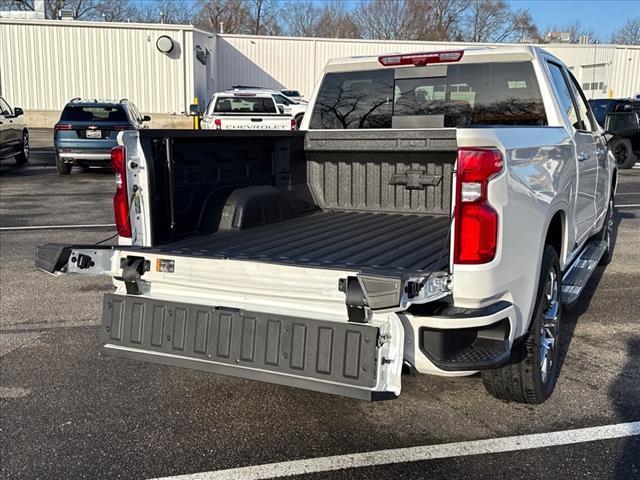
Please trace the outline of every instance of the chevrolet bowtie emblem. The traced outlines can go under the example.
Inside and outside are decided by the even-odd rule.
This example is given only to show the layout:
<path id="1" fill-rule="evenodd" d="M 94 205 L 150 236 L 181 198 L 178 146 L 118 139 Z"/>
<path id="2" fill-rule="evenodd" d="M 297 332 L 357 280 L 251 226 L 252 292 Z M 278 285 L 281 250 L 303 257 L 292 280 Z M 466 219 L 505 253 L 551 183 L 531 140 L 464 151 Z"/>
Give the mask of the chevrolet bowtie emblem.
<path id="1" fill-rule="evenodd" d="M 388 184 L 395 185 L 404 185 L 407 190 L 422 190 L 429 186 L 435 186 L 439 185 L 442 179 L 442 175 L 428 175 L 422 170 L 406 170 L 406 172 L 394 174 Z"/>

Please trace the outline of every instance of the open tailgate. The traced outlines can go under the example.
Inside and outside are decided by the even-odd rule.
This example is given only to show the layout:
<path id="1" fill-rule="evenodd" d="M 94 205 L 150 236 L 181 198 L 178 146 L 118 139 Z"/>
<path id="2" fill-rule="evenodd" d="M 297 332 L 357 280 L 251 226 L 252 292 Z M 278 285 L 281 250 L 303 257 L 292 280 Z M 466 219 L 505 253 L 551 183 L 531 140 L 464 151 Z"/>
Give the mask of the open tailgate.
<path id="1" fill-rule="evenodd" d="M 70 273 L 93 275 L 109 275 L 122 282 L 117 292 L 104 297 L 100 337 L 103 351 L 110 355 L 141 361 L 188 368 L 369 400 L 394 399 L 400 394 L 400 378 L 403 355 L 404 333 L 400 319 L 393 313 L 376 314 L 365 323 L 346 321 L 346 313 L 333 319 L 315 318 L 305 315 L 281 315 L 225 305 L 186 301 L 182 298 L 155 297 L 147 288 L 137 288 L 139 284 L 153 282 L 152 266 L 159 260 L 152 254 L 135 256 L 128 254 L 127 247 L 48 244 L 37 248 L 35 265 L 51 274 Z M 227 265 L 233 265 L 234 260 L 226 260 Z"/>

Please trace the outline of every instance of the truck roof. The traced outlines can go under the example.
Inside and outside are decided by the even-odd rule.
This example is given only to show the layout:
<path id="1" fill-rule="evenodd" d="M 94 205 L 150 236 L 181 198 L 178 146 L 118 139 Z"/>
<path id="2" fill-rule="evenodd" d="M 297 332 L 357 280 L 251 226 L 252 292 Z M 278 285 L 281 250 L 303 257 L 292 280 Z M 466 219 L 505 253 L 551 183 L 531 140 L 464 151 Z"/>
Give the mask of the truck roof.
<path id="1" fill-rule="evenodd" d="M 353 71 L 380 68 L 384 68 L 378 60 L 382 57 L 391 57 L 395 55 L 412 55 L 423 53 L 456 52 L 463 51 L 462 59 L 454 63 L 474 63 L 492 61 L 525 61 L 533 59 L 543 52 L 549 55 L 553 56 L 540 47 L 528 45 L 507 45 L 503 46 L 491 46 L 451 48 L 444 48 L 428 50 L 405 52 L 388 52 L 375 55 L 344 57 L 329 60 L 325 68 L 326 72 Z M 395 68 L 411 65 L 396 65 Z"/>

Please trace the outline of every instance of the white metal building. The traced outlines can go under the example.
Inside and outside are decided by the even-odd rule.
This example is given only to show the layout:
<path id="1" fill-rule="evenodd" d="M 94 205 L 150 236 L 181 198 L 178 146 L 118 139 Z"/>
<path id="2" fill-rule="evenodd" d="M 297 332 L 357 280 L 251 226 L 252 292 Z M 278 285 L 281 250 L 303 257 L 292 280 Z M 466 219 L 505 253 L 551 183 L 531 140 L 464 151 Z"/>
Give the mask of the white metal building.
<path id="1" fill-rule="evenodd" d="M 234 35 L 217 35 L 199 30 L 189 25 L 144 24 L 0 18 L 0 93 L 13 103 L 41 116 L 49 112 L 52 118 L 72 97 L 95 98 L 128 98 L 137 104 L 143 112 L 153 114 L 184 114 L 196 95 L 204 103 L 214 92 L 237 84 L 296 89 L 309 96 L 326 62 L 331 58 L 387 53 L 460 48 L 467 45 L 452 43 L 379 41 Z M 640 46 L 590 45 L 557 44 L 544 46 L 572 68 L 589 98 L 630 96 L 640 93 Z M 170 37 L 173 49 L 164 53 L 156 46 L 160 37 Z"/>
<path id="2" fill-rule="evenodd" d="M 187 26 L 176 25 L 66 21 L 0 19 L 0 93 L 27 110 L 60 110 L 72 97 L 93 98 L 130 99 L 146 113 L 185 113 L 196 95 L 203 99 L 214 90 L 213 52 L 215 45 L 215 35 Z M 163 36 L 169 37 L 173 43 L 172 52 L 162 53 L 155 43 Z"/>

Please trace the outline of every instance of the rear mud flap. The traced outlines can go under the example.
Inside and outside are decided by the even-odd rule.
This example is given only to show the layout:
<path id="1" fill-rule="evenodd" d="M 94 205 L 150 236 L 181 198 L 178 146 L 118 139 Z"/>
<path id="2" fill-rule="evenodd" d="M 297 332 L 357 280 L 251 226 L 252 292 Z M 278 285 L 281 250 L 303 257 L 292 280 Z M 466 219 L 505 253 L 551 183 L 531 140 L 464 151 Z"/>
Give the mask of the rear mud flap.
<path id="1" fill-rule="evenodd" d="M 159 300 L 138 296 L 107 294 L 104 300 L 101 337 L 104 352 L 113 356 L 148 362 L 194 369 L 368 400 L 394 399 L 399 395 L 404 336 L 400 320 L 394 315 L 386 315 L 375 324 L 355 324 L 342 321 L 334 322 Z"/>

